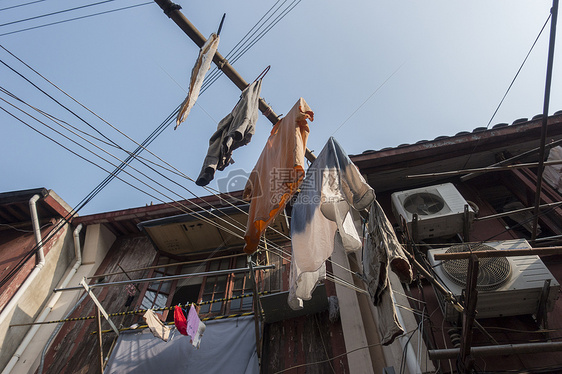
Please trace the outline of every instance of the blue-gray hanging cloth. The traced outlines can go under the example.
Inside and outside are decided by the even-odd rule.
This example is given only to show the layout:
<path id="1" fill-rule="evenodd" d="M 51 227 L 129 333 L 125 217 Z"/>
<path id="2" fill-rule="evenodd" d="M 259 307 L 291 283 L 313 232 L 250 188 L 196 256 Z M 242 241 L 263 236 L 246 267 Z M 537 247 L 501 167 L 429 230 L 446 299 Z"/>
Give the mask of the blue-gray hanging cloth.
<path id="1" fill-rule="evenodd" d="M 255 127 L 259 114 L 259 103 L 262 81 L 263 80 L 259 79 L 248 86 L 241 94 L 240 99 L 232 111 L 218 123 L 216 132 L 210 137 L 208 151 L 199 176 L 195 183 L 200 186 L 205 186 L 213 179 L 216 170 L 223 170 L 230 164 L 235 163 L 232 159 L 232 152 L 236 149 L 249 143 L 255 131 Z"/>

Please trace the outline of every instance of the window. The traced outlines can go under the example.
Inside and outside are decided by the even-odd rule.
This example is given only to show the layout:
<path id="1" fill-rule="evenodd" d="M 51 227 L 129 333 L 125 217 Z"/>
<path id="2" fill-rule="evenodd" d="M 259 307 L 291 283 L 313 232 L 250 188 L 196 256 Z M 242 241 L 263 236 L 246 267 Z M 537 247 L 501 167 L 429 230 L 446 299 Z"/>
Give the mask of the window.
<path id="1" fill-rule="evenodd" d="M 253 290 L 251 278 L 248 273 L 231 273 L 219 275 L 199 276 L 165 282 L 155 282 L 149 283 L 140 306 L 144 309 L 153 308 L 161 308 L 173 305 L 205 302 L 251 294 Z M 167 266 L 155 269 L 150 277 L 159 277 L 180 274 L 188 274 L 201 273 L 246 267 L 246 255 L 224 258 L 179 266 Z M 227 301 L 223 300 L 206 304 L 200 306 L 199 314 L 207 316 L 235 314 L 253 310 L 253 297 L 245 297 Z M 175 261 L 162 256 L 157 261 L 157 265 L 172 265 Z M 173 314 L 166 311 L 161 315 L 168 321 L 173 321 Z"/>
<path id="2" fill-rule="evenodd" d="M 157 282 L 149 283 L 142 299 L 140 306 L 143 309 L 152 309 L 163 308 L 167 306 L 170 294 L 174 291 L 176 285 L 174 281 L 167 281 L 165 282 Z M 177 266 L 164 266 L 153 270 L 152 274 L 148 277 L 152 278 L 176 275 L 178 268 Z M 168 265 L 171 263 L 171 259 L 164 257 L 158 257 L 156 265 Z M 166 313 L 159 312 L 164 316 Z"/>
<path id="3" fill-rule="evenodd" d="M 250 275 L 247 273 L 231 273 L 226 275 L 212 276 L 205 277 L 204 283 L 200 300 L 203 302 L 225 298 L 230 298 L 252 293 L 253 291 Z M 223 315 L 252 310 L 252 296 L 238 299 L 207 304 L 200 306 L 199 314 L 214 314 Z M 211 261 L 208 267 L 208 271 L 242 268 L 246 267 L 246 256 L 236 256 L 238 257 Z"/>
<path id="4" fill-rule="evenodd" d="M 232 274 L 233 279 L 232 284 L 231 297 L 240 296 L 246 294 L 253 293 L 252 283 L 251 278 L 249 273 L 238 273 L 236 274 Z M 240 299 L 230 300 L 230 313 L 237 312 L 243 310 L 252 310 L 253 297 L 246 297 Z M 246 257 L 237 257 L 236 260 L 236 268 L 246 267 Z"/>

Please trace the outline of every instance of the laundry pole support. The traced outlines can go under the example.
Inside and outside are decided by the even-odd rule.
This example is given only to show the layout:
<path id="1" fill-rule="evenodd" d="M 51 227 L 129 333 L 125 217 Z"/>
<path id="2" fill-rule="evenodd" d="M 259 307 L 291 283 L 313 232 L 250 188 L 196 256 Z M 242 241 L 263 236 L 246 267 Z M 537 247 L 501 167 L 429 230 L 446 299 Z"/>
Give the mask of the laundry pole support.
<path id="1" fill-rule="evenodd" d="M 84 277 L 80 283 L 88 294 L 94 303 L 95 303 L 98 315 L 101 312 L 105 318 L 108 322 L 115 333 L 119 336 L 119 332 L 117 328 L 114 324 L 109 317 L 109 316 L 97 298 L 93 293 L 91 289 L 87 283 L 85 278 Z M 103 357 L 102 359 L 102 371 L 103 369 Z M 102 323 L 98 321 L 98 324 Z"/>
<path id="2" fill-rule="evenodd" d="M 551 87 L 554 56 L 556 31 L 558 10 L 559 0 L 553 0 L 553 4 L 551 8 L 551 22 L 549 48 L 548 54 L 547 69 L 544 100 L 539 153 L 539 163 L 537 173 L 537 181 L 535 195 L 535 208 L 533 212 L 534 217 L 532 229 L 531 241 L 534 245 L 537 234 L 537 232 L 539 213 L 540 199 L 542 187 L 542 177 L 544 169 L 544 159 L 546 150 L 545 146 L 547 134 L 547 125 Z"/>
<path id="3" fill-rule="evenodd" d="M 201 48 L 207 40 L 188 19 L 180 12 L 181 6 L 169 0 L 154 0 L 169 18 L 173 20 L 196 45 Z M 249 85 L 243 78 L 223 56 L 217 51 L 213 57 L 213 61 L 220 70 L 242 91 Z M 259 98 L 259 110 L 267 117 L 270 122 L 274 125 L 278 122 L 280 118 L 266 102 L 263 98 Z M 308 161 L 312 162 L 317 158 L 307 147 L 305 155 Z"/>

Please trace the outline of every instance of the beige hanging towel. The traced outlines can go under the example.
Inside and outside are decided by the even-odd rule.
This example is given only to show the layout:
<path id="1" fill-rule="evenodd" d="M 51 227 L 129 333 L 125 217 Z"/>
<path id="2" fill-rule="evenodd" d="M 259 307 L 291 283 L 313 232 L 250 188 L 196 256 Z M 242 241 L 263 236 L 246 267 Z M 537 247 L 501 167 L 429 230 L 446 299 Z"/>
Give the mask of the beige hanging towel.
<path id="1" fill-rule="evenodd" d="M 219 36 L 213 33 L 207 40 L 201 49 L 195 65 L 192 70 L 188 94 L 181 106 L 177 116 L 175 130 L 186 119 L 197 99 L 206 74 L 210 67 L 214 56 L 218 48 L 219 40 Z"/>
<path id="2" fill-rule="evenodd" d="M 144 319 L 153 335 L 165 341 L 168 341 L 170 333 L 170 328 L 164 325 L 157 315 L 154 313 L 152 309 L 148 309 L 143 316 L 143 320 Z"/>
<path id="3" fill-rule="evenodd" d="M 269 225 L 284 208 L 288 201 L 296 191 L 305 176 L 304 168 L 306 145 L 309 132 L 308 120 L 313 121 L 314 114 L 304 99 L 300 98 L 287 115 L 274 126 L 263 150 L 249 178 L 243 193 L 243 198 L 250 201 L 250 205 L 246 232 L 244 237 L 245 241 L 244 251 L 249 254 L 254 253 L 257 249 L 261 235 Z"/>

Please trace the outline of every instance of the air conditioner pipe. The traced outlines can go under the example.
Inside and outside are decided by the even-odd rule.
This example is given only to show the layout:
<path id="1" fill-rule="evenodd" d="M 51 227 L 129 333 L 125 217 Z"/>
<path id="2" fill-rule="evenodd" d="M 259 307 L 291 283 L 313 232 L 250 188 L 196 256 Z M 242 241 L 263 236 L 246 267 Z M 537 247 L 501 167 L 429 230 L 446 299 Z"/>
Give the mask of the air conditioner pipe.
<path id="1" fill-rule="evenodd" d="M 42 325 L 33 325 L 8 363 L 2 372 L 2 374 L 7 374 L 11 372 L 39 329 Z M 82 228 L 82 224 L 79 224 L 73 232 L 75 256 L 76 260 L 73 266 L 65 278 L 61 283 L 59 287 L 65 287 L 68 285 L 82 263 L 82 258 L 80 244 L 80 239 L 79 235 Z M 47 305 L 39 317 L 34 322 L 36 323 L 45 321 L 57 303 L 62 293 L 55 293 L 50 299 Z"/>
<path id="2" fill-rule="evenodd" d="M 18 290 L 9 301 L 0 314 L 0 326 L 5 320 L 17 304 L 26 290 L 43 267 L 45 263 L 45 259 L 43 249 L 43 245 L 41 237 L 39 222 L 36 203 L 41 197 L 40 195 L 34 195 L 29 201 L 29 205 L 33 228 L 37 246 L 38 248 L 37 257 L 37 262 L 35 267 Z"/>

